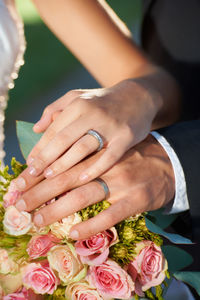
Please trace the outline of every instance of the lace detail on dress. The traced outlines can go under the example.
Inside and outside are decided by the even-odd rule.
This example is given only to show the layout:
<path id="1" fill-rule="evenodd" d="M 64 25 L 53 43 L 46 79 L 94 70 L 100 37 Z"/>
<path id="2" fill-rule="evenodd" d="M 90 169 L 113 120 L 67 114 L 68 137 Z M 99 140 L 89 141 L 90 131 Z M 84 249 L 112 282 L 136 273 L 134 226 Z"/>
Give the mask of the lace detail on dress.
<path id="1" fill-rule="evenodd" d="M 11 17 L 11 21 L 14 21 L 18 34 L 18 41 L 19 45 L 18 49 L 18 53 L 16 57 L 15 63 L 14 63 L 12 72 L 9 74 L 5 74 L 4 78 L 2 78 L 4 86 L 2 90 L 1 92 L 0 90 L 0 160 L 2 161 L 5 156 L 5 152 L 3 149 L 3 145 L 5 137 L 4 134 L 4 126 L 5 114 L 5 110 L 7 106 L 8 96 L 8 90 L 14 88 L 14 80 L 19 77 L 18 76 L 19 71 L 20 67 L 24 64 L 24 58 L 23 60 L 25 50 L 26 48 L 26 44 L 24 34 L 24 28 L 23 23 L 16 10 L 14 0 L 2 0 L 3 2 L 6 6 L 9 12 Z"/>

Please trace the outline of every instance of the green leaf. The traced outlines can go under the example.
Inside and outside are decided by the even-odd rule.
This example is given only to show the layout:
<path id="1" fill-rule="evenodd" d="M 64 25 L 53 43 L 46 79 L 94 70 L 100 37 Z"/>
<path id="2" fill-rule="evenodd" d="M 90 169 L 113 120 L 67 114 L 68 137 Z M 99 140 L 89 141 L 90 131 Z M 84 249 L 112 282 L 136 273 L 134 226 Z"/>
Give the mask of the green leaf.
<path id="1" fill-rule="evenodd" d="M 163 229 L 164 229 L 171 225 L 177 217 L 177 215 L 175 214 L 170 214 L 168 215 L 164 214 L 165 209 L 161 208 L 161 209 L 149 212 L 148 211 L 147 219 L 148 217 L 148 216 L 153 217 L 154 220 L 156 220 L 152 222 L 155 223 L 155 224 Z"/>
<path id="2" fill-rule="evenodd" d="M 186 283 L 187 283 L 194 288 L 197 292 L 200 297 L 200 272 L 176 272 L 172 275 L 177 279 L 183 281 Z"/>
<path id="3" fill-rule="evenodd" d="M 22 153 L 25 159 L 29 156 L 28 155 L 32 149 L 40 139 L 42 135 L 43 134 L 37 134 L 33 132 L 33 123 L 25 122 L 21 121 L 17 121 L 16 124 L 17 138 L 18 136 L 19 145 Z"/>
<path id="4" fill-rule="evenodd" d="M 173 243 L 178 244 L 192 244 L 192 241 L 188 239 L 177 234 L 174 234 L 163 231 L 164 230 L 152 222 L 147 218 L 145 218 L 147 228 L 152 232 L 156 233 L 163 236 L 168 239 Z"/>
<path id="5" fill-rule="evenodd" d="M 190 265 L 193 261 L 193 260 L 192 256 L 182 249 L 179 248 L 175 246 L 168 245 L 166 246 L 162 246 L 162 250 L 168 262 L 168 268 L 170 272 L 175 272 L 180 270 Z"/>

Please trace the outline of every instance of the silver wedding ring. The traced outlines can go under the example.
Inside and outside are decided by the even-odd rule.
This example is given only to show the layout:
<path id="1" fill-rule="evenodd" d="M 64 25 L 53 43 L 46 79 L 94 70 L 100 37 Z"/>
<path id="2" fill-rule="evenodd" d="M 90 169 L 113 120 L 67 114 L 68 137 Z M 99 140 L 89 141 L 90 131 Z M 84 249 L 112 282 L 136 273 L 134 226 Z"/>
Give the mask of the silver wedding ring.
<path id="1" fill-rule="evenodd" d="M 99 151 L 103 148 L 104 144 L 103 138 L 101 136 L 97 131 L 91 129 L 91 130 L 88 131 L 87 134 L 91 135 L 97 139 L 99 144 L 99 148 L 98 146 L 97 151 Z"/>
<path id="2" fill-rule="evenodd" d="M 108 186 L 104 180 L 100 178 L 96 178 L 94 181 L 100 184 L 102 187 L 105 193 L 105 199 L 107 199 L 108 198 L 110 193 L 109 190 Z"/>

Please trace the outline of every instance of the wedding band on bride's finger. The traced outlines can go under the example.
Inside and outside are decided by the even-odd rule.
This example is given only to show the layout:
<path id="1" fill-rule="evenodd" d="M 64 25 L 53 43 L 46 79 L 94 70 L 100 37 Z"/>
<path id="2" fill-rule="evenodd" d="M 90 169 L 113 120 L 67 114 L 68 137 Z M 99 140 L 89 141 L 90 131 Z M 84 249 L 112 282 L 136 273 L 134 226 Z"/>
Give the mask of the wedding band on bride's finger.
<path id="1" fill-rule="evenodd" d="M 105 194 L 105 198 L 103 199 L 107 199 L 108 198 L 110 193 L 109 188 L 105 181 L 102 179 L 98 177 L 99 178 L 94 179 L 94 183 L 95 182 L 99 183 L 102 187 L 104 191 Z"/>
<path id="2" fill-rule="evenodd" d="M 104 143 L 103 139 L 99 133 L 96 131 L 91 129 L 86 133 L 92 136 L 98 140 L 99 146 L 97 149 L 97 151 L 99 151 L 104 147 Z"/>

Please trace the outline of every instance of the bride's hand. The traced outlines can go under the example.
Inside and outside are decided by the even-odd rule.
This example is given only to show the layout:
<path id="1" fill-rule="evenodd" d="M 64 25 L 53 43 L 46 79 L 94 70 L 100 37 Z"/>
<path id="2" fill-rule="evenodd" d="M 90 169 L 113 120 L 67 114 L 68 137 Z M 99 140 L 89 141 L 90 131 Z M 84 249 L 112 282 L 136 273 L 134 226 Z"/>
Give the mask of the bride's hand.
<path id="1" fill-rule="evenodd" d="M 35 125 L 34 130 L 40 132 L 45 130 L 44 134 L 38 143 L 33 149 L 30 154 L 27 161 L 28 167 L 28 172 L 33 176 L 38 176 L 44 173 L 45 178 L 52 178 L 67 170 L 98 149 L 99 145 L 98 139 L 86 133 L 90 130 L 95 130 L 103 139 L 105 151 L 94 164 L 80 174 L 80 180 L 85 183 L 90 181 L 103 173 L 111 167 L 123 156 L 125 152 L 145 138 L 151 129 L 152 122 L 159 108 L 159 94 L 139 82 L 135 80 L 126 80 L 110 88 L 105 88 L 90 90 L 77 90 L 71 91 L 57 101 L 50 105 L 46 108 L 40 121 Z M 54 115 L 59 114 L 53 122 Z"/>
<path id="2" fill-rule="evenodd" d="M 109 188 L 109 196 L 107 200 L 112 204 L 108 209 L 94 217 L 82 223 L 75 225 L 71 232 L 71 237 L 75 239 L 83 239 L 109 228 L 127 217 L 146 211 L 157 209 L 168 203 L 174 197 L 174 175 L 172 166 L 166 153 L 160 145 L 152 136 L 148 136 L 144 141 L 128 151 L 122 159 L 112 168 L 100 177 L 105 181 Z M 97 182 L 93 181 L 84 185 L 80 186 L 79 174 L 86 168 L 97 162 L 102 153 L 97 153 L 69 170 L 51 179 L 45 179 L 36 185 L 34 185 L 38 178 L 32 177 L 32 183 L 28 183 L 34 187 L 28 189 L 17 202 L 16 207 L 20 210 L 24 210 L 31 211 L 57 196 L 62 195 L 57 201 L 41 208 L 34 214 L 34 221 L 37 226 L 42 226 L 47 225 L 70 215 L 92 204 L 99 202 L 105 198 L 105 192 L 101 185 Z"/>

